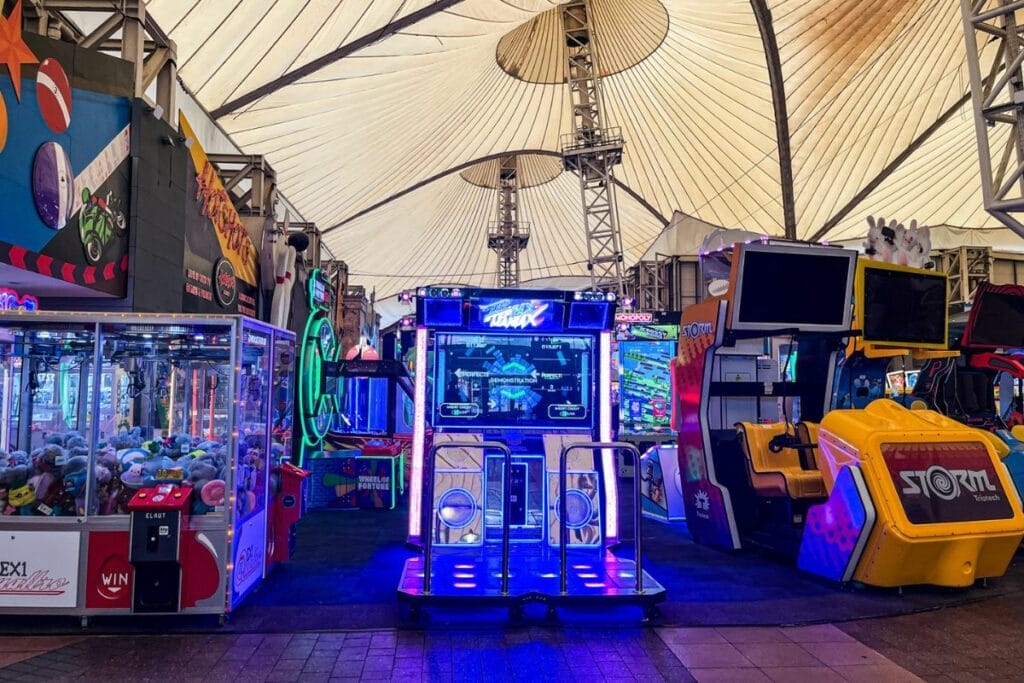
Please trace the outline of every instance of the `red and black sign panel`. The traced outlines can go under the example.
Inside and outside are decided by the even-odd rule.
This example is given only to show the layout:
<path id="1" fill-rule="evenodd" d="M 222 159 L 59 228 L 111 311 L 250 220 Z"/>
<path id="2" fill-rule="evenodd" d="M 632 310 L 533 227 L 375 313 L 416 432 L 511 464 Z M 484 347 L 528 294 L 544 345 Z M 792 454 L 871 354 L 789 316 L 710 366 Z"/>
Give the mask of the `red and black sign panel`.
<path id="1" fill-rule="evenodd" d="M 914 524 L 966 522 L 1013 518 L 1013 510 L 987 450 L 982 443 L 975 442 L 920 444 L 900 443 L 882 444 L 881 451 L 908 520 Z"/>

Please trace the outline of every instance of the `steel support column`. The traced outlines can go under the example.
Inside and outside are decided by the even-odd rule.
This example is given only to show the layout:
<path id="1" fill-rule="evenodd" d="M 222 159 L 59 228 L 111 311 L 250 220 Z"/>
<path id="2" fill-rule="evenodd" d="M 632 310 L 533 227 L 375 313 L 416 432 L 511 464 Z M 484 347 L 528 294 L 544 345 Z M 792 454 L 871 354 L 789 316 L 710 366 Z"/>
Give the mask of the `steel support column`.
<path id="1" fill-rule="evenodd" d="M 520 270 L 519 255 L 527 246 L 530 234 L 529 225 L 518 220 L 519 199 L 518 194 L 518 157 L 515 153 L 501 156 L 499 161 L 498 182 L 498 202 L 497 221 L 489 224 L 487 236 L 488 247 L 497 254 L 498 267 L 497 282 L 499 287 L 513 287 L 519 284 L 521 275 Z"/>
<path id="2" fill-rule="evenodd" d="M 1024 3 L 1019 0 L 961 0 L 961 5 L 980 166 L 984 207 L 988 213 L 1018 234 L 1024 236 L 1024 146 L 1024 129 L 1021 118 L 1024 107 L 1024 58 L 1020 25 L 1024 17 Z"/>
<path id="3" fill-rule="evenodd" d="M 616 291 L 620 296 L 624 295 L 622 242 L 618 220 L 613 169 L 622 160 L 623 142 L 619 128 L 607 127 L 603 124 L 603 105 L 595 36 L 587 1 L 577 0 L 561 6 L 566 50 L 567 77 L 572 115 L 572 133 L 562 138 L 562 152 L 564 168 L 579 175 L 591 288 Z"/>

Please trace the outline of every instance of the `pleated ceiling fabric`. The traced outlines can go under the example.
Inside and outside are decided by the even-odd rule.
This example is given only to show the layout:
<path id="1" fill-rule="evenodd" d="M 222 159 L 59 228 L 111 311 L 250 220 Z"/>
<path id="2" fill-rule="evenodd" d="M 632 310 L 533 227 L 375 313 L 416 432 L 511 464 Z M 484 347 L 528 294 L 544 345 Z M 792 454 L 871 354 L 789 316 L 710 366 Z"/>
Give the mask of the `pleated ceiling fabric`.
<path id="1" fill-rule="evenodd" d="M 319 225 L 331 250 L 349 263 L 355 279 L 384 295 L 436 279 L 493 285 L 496 259 L 486 248 L 485 227 L 496 218 L 497 193 L 486 182 L 502 153 L 525 151 L 522 219 L 531 221 L 534 236 L 522 259 L 525 278 L 586 273 L 578 180 L 558 169 L 558 140 L 570 127 L 557 4 L 550 0 L 465 0 L 440 6 L 425 0 L 149 0 L 148 9 L 177 43 L 181 79 L 210 112 L 349 44 L 381 35 L 353 53 L 220 116 L 218 122 L 246 152 L 266 155 L 278 174 L 279 187 L 305 217 Z M 778 235 L 784 234 L 784 184 L 791 182 L 797 237 L 853 238 L 864 233 L 868 214 L 978 229 L 997 226 L 982 208 L 970 107 L 959 5 L 950 0 L 591 0 L 597 44 L 601 53 L 607 125 L 620 126 L 626 142 L 623 164 L 615 170 L 627 266 L 643 253 L 676 210 L 712 224 Z M 790 170 L 781 168 L 779 130 L 788 130 Z M 770 9 L 770 27 L 758 26 L 755 3 Z M 778 53 L 765 53 L 764 29 L 772 34 Z M 388 27 L 417 15 L 419 19 L 392 33 Z M 778 98 L 783 98 L 787 121 L 780 128 Z M 777 63 L 782 81 L 772 84 L 771 65 Z"/>

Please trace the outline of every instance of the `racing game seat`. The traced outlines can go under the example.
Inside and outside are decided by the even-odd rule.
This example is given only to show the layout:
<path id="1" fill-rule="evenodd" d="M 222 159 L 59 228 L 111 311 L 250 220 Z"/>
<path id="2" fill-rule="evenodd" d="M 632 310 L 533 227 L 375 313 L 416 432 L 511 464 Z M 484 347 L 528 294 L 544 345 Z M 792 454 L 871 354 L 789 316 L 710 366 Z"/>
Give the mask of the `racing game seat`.
<path id="1" fill-rule="evenodd" d="M 736 425 L 738 438 L 745 457 L 749 481 L 758 496 L 787 497 L 794 499 L 807 499 L 822 498 L 827 496 L 823 479 L 816 462 L 816 438 L 818 425 L 810 423 L 798 423 L 790 434 L 785 423 L 763 424 L 741 422 Z"/>

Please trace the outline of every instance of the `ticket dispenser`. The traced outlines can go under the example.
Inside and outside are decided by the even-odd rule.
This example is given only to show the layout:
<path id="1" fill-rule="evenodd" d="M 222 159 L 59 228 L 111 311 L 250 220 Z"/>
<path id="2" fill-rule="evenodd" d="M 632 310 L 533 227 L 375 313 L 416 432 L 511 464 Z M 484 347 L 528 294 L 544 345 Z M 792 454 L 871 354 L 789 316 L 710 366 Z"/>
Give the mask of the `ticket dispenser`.
<path id="1" fill-rule="evenodd" d="M 171 485 L 163 485 L 139 490 L 129 503 L 130 523 L 129 561 L 134 568 L 132 611 L 136 613 L 174 613 L 180 611 L 181 581 L 182 570 L 181 557 L 182 536 L 188 525 L 191 488 Z"/>
<path id="2" fill-rule="evenodd" d="M 269 564 L 290 560 L 295 548 L 297 535 L 296 526 L 305 512 L 310 472 L 287 462 L 281 465 L 278 472 L 280 488 L 274 502 L 272 517 L 273 541 Z"/>

